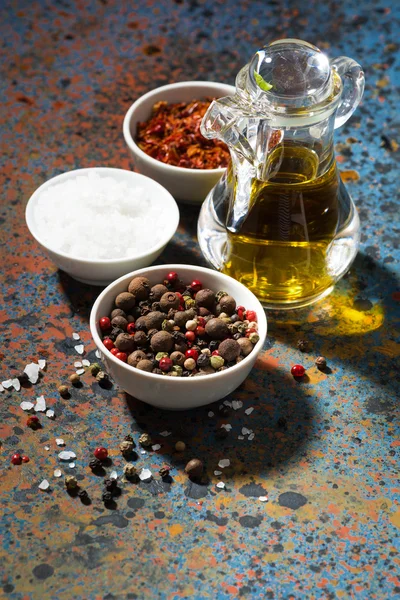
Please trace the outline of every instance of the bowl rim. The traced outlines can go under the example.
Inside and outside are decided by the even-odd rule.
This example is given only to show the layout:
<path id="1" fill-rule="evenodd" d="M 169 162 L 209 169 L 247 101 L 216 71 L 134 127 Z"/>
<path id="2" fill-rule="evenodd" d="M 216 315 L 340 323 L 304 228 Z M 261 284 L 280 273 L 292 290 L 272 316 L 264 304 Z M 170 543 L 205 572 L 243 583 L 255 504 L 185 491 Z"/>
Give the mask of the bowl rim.
<path id="1" fill-rule="evenodd" d="M 92 307 L 90 314 L 89 323 L 91 334 L 97 348 L 110 360 L 118 367 L 121 367 L 134 374 L 150 378 L 150 380 L 159 381 L 165 381 L 165 376 L 136 369 L 127 363 L 121 361 L 114 356 L 102 343 L 102 341 L 97 331 L 97 321 L 95 317 L 99 305 L 103 299 L 108 293 L 112 287 L 117 285 L 124 280 L 162 269 L 169 271 L 175 270 L 176 271 L 190 269 L 202 273 L 212 272 L 223 280 L 232 280 L 234 284 L 245 289 L 253 298 L 257 307 L 256 311 L 259 324 L 261 320 L 265 326 L 265 336 L 260 338 L 258 342 L 254 345 L 253 351 L 240 362 L 224 371 L 205 375 L 208 381 L 217 378 L 229 377 L 229 373 L 243 367 L 253 359 L 255 353 L 257 357 L 262 349 L 268 332 L 268 323 L 265 311 L 258 299 L 248 288 L 238 281 L 231 277 L 215 270 L 203 267 L 185 264 L 165 264 L 146 267 L 136 270 L 119 278 L 110 284 L 100 293 Z M 187 382 L 189 378 L 177 377 L 167 379 L 168 381 Z"/>
<path id="2" fill-rule="evenodd" d="M 129 148 L 140 156 L 144 160 L 148 160 L 153 166 L 157 166 L 166 170 L 172 169 L 171 174 L 174 173 L 177 175 L 184 173 L 197 173 L 200 177 L 212 174 L 223 174 L 227 167 L 222 167 L 214 169 L 197 169 L 174 166 L 155 159 L 144 152 L 136 143 L 131 133 L 130 128 L 132 118 L 135 111 L 145 102 L 158 92 L 173 89 L 178 89 L 198 86 L 200 90 L 202 88 L 210 87 L 216 90 L 225 87 L 228 95 L 230 89 L 233 93 L 236 88 L 229 84 L 207 81 L 198 81 L 194 80 L 169 84 L 155 88 L 140 96 L 130 107 L 125 115 L 123 123 L 123 133 L 125 141 Z"/>
<path id="3" fill-rule="evenodd" d="M 157 251 L 161 250 L 174 236 L 179 225 L 180 217 L 180 212 L 177 204 L 171 193 L 162 185 L 150 177 L 130 170 L 110 167 L 89 167 L 70 170 L 55 176 L 45 181 L 33 192 L 28 201 L 25 210 L 25 220 L 28 228 L 33 238 L 43 247 L 57 255 L 66 259 L 74 261 L 81 264 L 88 264 L 99 265 L 103 264 L 110 265 L 117 264 L 138 259 L 143 259 Z M 162 239 L 156 244 L 143 253 L 122 257 L 108 259 L 90 258 L 85 258 L 66 253 L 49 245 L 41 237 L 35 230 L 35 224 L 33 216 L 33 208 L 41 192 L 56 183 L 69 178 L 74 175 L 78 175 L 86 173 L 92 171 L 94 171 L 111 174 L 117 172 L 127 173 L 134 178 L 150 180 L 151 184 L 163 191 L 170 203 L 171 210 L 175 212 L 171 217 L 171 226 L 162 230 Z M 154 196 L 158 199 L 158 194 Z"/>

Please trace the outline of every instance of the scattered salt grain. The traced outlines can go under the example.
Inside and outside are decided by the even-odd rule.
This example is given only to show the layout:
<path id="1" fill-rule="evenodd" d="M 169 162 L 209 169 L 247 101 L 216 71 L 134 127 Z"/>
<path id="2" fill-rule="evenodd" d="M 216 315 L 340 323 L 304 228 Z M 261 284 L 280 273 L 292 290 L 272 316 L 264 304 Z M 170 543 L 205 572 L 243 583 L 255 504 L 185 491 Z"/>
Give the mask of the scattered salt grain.
<path id="1" fill-rule="evenodd" d="M 222 403 L 225 405 L 229 407 L 232 407 L 232 402 L 231 402 L 227 400 L 226 400 Z"/>
<path id="2" fill-rule="evenodd" d="M 167 224 L 171 222 L 174 212 L 170 210 L 168 202 L 160 202 L 157 195 L 154 199 L 144 186 L 134 185 L 124 177 L 119 179 L 92 171 L 88 173 L 77 175 L 61 182 L 52 185 L 40 193 L 34 208 L 34 219 L 38 229 L 38 235 L 50 247 L 74 257 L 86 259 L 113 259 L 134 256 L 138 251 L 142 253 L 159 244 Z M 151 235 L 149 235 L 149 223 L 151 223 Z"/>
<path id="3" fill-rule="evenodd" d="M 75 468 L 75 464 L 76 463 L 72 462 L 68 464 L 69 468 Z"/>
<path id="4" fill-rule="evenodd" d="M 257 499 L 262 502 L 266 502 L 268 501 L 268 497 L 266 496 L 261 496 Z"/>
<path id="5" fill-rule="evenodd" d="M 220 489 L 224 489 L 225 487 L 225 483 L 223 482 L 218 482 L 216 485 L 216 487 Z"/>
<path id="6" fill-rule="evenodd" d="M 38 381 L 39 377 L 39 372 L 40 368 L 38 364 L 34 363 L 29 363 L 31 364 L 26 365 L 24 371 L 28 377 L 29 381 L 33 384 L 34 384 Z"/>
<path id="7" fill-rule="evenodd" d="M 162 433 L 161 431 L 159 435 L 163 436 L 161 437 L 166 437 L 172 434 L 172 432 L 167 431 L 163 431 Z"/>
<path id="8" fill-rule="evenodd" d="M 62 471 L 59 469 L 55 469 L 54 472 L 54 476 L 58 478 L 62 476 Z"/>
<path id="9" fill-rule="evenodd" d="M 46 360 L 44 359 L 39 359 L 38 362 L 38 364 L 41 370 L 44 370 L 46 366 Z"/>
<path id="10" fill-rule="evenodd" d="M 144 450 L 142 450 L 139 452 L 143 455 L 146 455 L 148 453 Z"/>
<path id="11" fill-rule="evenodd" d="M 247 415 L 249 415 L 254 411 L 254 407 L 250 407 L 244 411 Z"/>
<path id="12" fill-rule="evenodd" d="M 20 403 L 20 405 L 21 409 L 25 411 L 31 410 L 34 406 L 34 404 L 30 402 L 26 401 L 24 401 Z"/>
<path id="13" fill-rule="evenodd" d="M 79 344 L 75 346 L 74 347 L 74 348 L 78 354 L 82 355 L 84 351 L 84 346 L 83 344 Z"/>
<path id="14" fill-rule="evenodd" d="M 210 411 L 208 413 L 208 417 L 210 417 L 210 418 L 214 416 L 214 412 Z"/>
<path id="15" fill-rule="evenodd" d="M 215 476 L 218 476 L 222 474 L 222 471 L 215 470 L 214 473 Z"/>
<path id="16" fill-rule="evenodd" d="M 99 359 L 101 359 L 101 352 L 98 350 L 95 351 L 95 356 Z"/>
<path id="17" fill-rule="evenodd" d="M 55 417 L 55 413 L 54 410 L 50 409 L 49 408 L 46 412 L 46 416 L 49 418 L 53 418 Z"/>
<path id="18" fill-rule="evenodd" d="M 152 450 L 155 451 L 159 450 L 161 447 L 161 445 L 159 444 L 156 444 L 152 445 Z"/>
<path id="19" fill-rule="evenodd" d="M 72 338 L 75 340 L 80 340 L 80 335 L 78 333 L 74 332 L 73 334 L 72 332 Z"/>
<path id="20" fill-rule="evenodd" d="M 64 440 L 61 438 L 56 438 L 55 440 L 57 445 L 60 446 L 64 446 L 65 444 Z"/>
<path id="21" fill-rule="evenodd" d="M 20 391 L 21 387 L 21 384 L 18 378 L 14 378 L 12 381 L 12 384 L 14 388 L 16 391 Z"/>
<path id="22" fill-rule="evenodd" d="M 38 485 L 39 489 L 44 491 L 48 490 L 50 486 L 49 482 L 45 479 Z"/>
<path id="23" fill-rule="evenodd" d="M 229 467 L 230 465 L 230 459 L 221 459 L 218 464 L 219 467 L 222 468 Z"/>
<path id="24" fill-rule="evenodd" d="M 232 400 L 232 407 L 234 410 L 238 410 L 239 409 L 243 406 L 243 402 L 242 401 L 238 401 L 234 400 L 233 402 Z"/>
<path id="25" fill-rule="evenodd" d="M 34 408 L 35 412 L 45 412 L 46 410 L 46 402 L 44 397 L 43 395 L 37 398 L 36 399 L 36 404 Z"/>
<path id="26" fill-rule="evenodd" d="M 90 361 L 86 359 L 83 359 L 82 361 L 82 365 L 87 367 L 90 366 Z"/>
<path id="27" fill-rule="evenodd" d="M 74 452 L 70 451 L 61 451 L 58 455 L 58 456 L 61 460 L 68 461 L 76 458 L 76 454 Z"/>
<path id="28" fill-rule="evenodd" d="M 79 375 L 81 375 L 85 373 L 85 369 L 84 368 L 80 368 L 76 370 L 76 374 Z"/>
<path id="29" fill-rule="evenodd" d="M 144 481 L 152 478 L 152 473 L 149 469 L 143 468 L 139 475 L 139 479 L 142 481 Z"/>
<path id="30" fill-rule="evenodd" d="M 115 470 L 110 473 L 109 478 L 114 480 L 118 479 L 118 475 L 116 471 Z"/>
<path id="31" fill-rule="evenodd" d="M 5 391 L 3 385 L 0 384 L 0 392 L 4 392 Z"/>
<path id="32" fill-rule="evenodd" d="M 83 367 L 82 366 L 83 363 L 80 361 L 75 361 L 74 363 L 74 367 L 77 368 Z"/>
<path id="33" fill-rule="evenodd" d="M 232 425 L 230 424 L 222 424 L 221 427 L 222 428 L 226 430 L 227 431 L 231 431 L 232 429 Z"/>
<path id="34" fill-rule="evenodd" d="M 255 435 L 256 434 L 252 433 L 248 436 L 248 440 L 251 441 L 254 439 Z"/>
<path id="35" fill-rule="evenodd" d="M 50 447 L 48 446 L 44 446 L 44 449 L 47 451 L 51 450 L 50 449 Z"/>
<path id="36" fill-rule="evenodd" d="M 6 390 L 11 388 L 12 386 L 13 388 L 13 380 L 11 379 L 4 381 L 2 383 L 3 388 L 6 389 Z"/>
<path id="37" fill-rule="evenodd" d="M 245 439 L 243 435 L 238 435 L 238 439 L 241 440 Z"/>
<path id="38" fill-rule="evenodd" d="M 251 430 L 246 428 L 247 427 L 242 427 L 241 433 L 243 434 L 241 435 L 246 435 L 251 434 L 252 431 Z"/>

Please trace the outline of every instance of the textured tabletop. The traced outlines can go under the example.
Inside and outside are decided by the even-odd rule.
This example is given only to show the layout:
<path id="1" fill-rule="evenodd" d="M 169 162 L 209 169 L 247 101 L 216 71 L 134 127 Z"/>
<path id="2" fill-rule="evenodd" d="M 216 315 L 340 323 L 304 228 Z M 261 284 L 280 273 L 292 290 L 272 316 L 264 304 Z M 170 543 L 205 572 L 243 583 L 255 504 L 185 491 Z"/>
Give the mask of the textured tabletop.
<path id="1" fill-rule="evenodd" d="M 13 599 L 174 599 L 178 598 L 389 599 L 400 593 L 398 550 L 399 512 L 399 308 L 398 131 L 394 117 L 399 104 L 398 86 L 399 14 L 394 1 L 307 2 L 194 0 L 123 2 L 84 0 L 2 0 L 0 25 L 2 50 L 0 87 L 1 169 L 0 250 L 1 254 L 0 323 L 0 381 L 8 380 L 32 361 L 47 360 L 43 376 L 35 386 L 1 392 L 1 597 Z M 250 377 L 227 401 L 240 401 L 222 413 L 217 405 L 175 414 L 150 408 L 115 387 L 104 391 L 89 373 L 67 401 L 60 398 L 56 388 L 75 371 L 74 362 L 82 359 L 74 348 L 73 332 L 80 334 L 88 361 L 96 360 L 88 326 L 88 313 L 100 289 L 80 284 L 56 269 L 26 230 L 23 210 L 30 195 L 44 180 L 70 169 L 95 166 L 133 168 L 122 135 L 122 118 L 132 102 L 146 91 L 168 82 L 202 79 L 233 83 L 236 73 L 258 47 L 278 37 L 302 37 L 334 56 L 347 55 L 363 63 L 367 81 L 363 104 L 335 137 L 338 161 L 361 218 L 363 243 L 353 267 L 328 298 L 309 309 L 287 313 L 269 312 L 269 337 Z M 138 454 L 137 465 L 153 471 L 152 482 L 121 483 L 121 493 L 111 510 L 101 502 L 102 478 L 93 474 L 87 466 L 96 445 L 108 446 L 112 463 L 105 471 L 121 473 L 124 462 L 117 445 L 130 432 L 137 444 L 141 432 L 149 432 L 160 449 Z M 198 209 L 182 206 L 179 231 L 157 262 L 203 264 L 195 237 Z M 27 415 L 19 405 L 43 395 L 55 418 L 39 413 L 43 427 L 36 432 L 26 426 Z M 67 494 L 62 478 L 53 476 L 55 468 L 75 475 L 92 500 L 90 506 Z M 193 456 L 207 463 L 207 485 L 191 485 L 182 469 Z M 76 455 L 74 467 L 59 463 L 57 437 Z M 307 368 L 307 377 L 299 383 L 290 376 L 291 365 L 301 362 Z M 170 481 L 162 483 L 157 470 L 166 462 L 172 466 Z M 14 467 L 9 460 L 15 451 L 30 457 L 30 462 Z M 318 354 L 326 357 L 330 368 L 323 374 L 313 365 Z M 307 338 L 312 348 L 305 354 L 296 349 L 299 338 Z M 227 438 L 220 440 L 216 433 L 223 423 L 232 425 Z M 179 439 L 188 445 L 183 455 L 173 449 Z M 37 488 L 45 478 L 51 483 L 48 492 Z M 218 468 L 220 459 L 230 459 L 229 467 Z"/>

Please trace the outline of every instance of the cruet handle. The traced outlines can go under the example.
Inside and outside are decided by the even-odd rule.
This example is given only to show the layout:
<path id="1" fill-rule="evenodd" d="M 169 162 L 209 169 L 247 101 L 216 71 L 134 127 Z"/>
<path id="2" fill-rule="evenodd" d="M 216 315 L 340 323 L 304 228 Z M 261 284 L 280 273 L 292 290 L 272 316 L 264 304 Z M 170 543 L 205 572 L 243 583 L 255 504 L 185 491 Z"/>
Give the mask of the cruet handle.
<path id="1" fill-rule="evenodd" d="M 342 79 L 343 89 L 339 106 L 337 110 L 335 121 L 335 129 L 342 126 L 350 117 L 357 107 L 363 95 L 365 81 L 363 69 L 355 60 L 342 56 L 330 61 L 330 64 L 337 72 Z"/>

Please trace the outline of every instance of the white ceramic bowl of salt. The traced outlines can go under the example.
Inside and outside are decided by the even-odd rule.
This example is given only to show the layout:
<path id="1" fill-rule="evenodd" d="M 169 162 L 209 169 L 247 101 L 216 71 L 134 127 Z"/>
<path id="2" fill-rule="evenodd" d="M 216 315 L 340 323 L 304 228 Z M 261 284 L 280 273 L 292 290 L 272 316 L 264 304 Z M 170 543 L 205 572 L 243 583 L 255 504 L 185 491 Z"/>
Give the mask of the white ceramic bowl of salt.
<path id="1" fill-rule="evenodd" d="M 147 266 L 156 260 L 175 233 L 179 223 L 179 210 L 173 196 L 157 182 L 143 175 L 127 170 L 100 167 L 74 170 L 57 176 L 47 181 L 36 190 L 29 200 L 26 209 L 26 222 L 31 234 L 47 253 L 56 266 L 79 281 L 94 285 L 104 286 L 127 273 Z"/>

